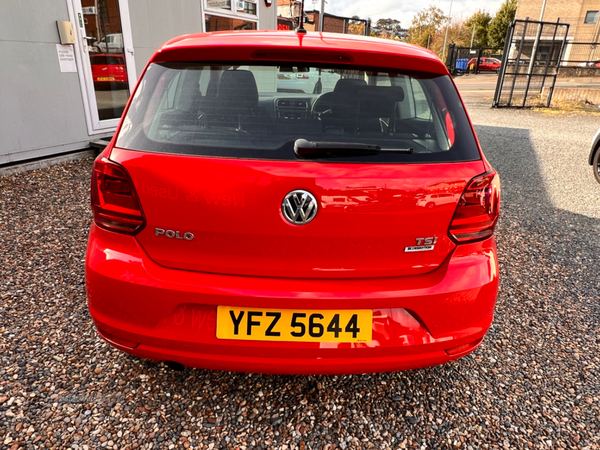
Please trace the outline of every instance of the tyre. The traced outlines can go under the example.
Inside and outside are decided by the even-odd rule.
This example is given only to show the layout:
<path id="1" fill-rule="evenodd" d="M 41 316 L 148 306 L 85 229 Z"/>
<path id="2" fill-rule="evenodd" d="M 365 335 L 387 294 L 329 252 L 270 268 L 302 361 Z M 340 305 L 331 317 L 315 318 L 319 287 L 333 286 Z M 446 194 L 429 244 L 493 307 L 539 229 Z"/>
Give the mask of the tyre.
<path id="1" fill-rule="evenodd" d="M 598 148 L 595 153 L 593 158 L 592 165 L 594 171 L 594 175 L 597 182 L 600 183 L 600 148 Z"/>

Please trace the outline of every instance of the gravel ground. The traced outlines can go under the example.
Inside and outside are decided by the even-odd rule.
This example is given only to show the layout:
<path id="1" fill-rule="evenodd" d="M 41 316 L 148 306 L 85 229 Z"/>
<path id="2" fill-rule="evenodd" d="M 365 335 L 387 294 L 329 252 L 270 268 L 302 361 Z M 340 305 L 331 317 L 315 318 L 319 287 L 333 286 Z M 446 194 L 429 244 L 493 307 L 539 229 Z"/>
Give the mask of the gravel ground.
<path id="1" fill-rule="evenodd" d="M 492 110 L 478 100 L 468 106 L 488 157 L 501 174 L 503 182 L 503 211 L 497 234 L 502 276 L 495 323 L 481 347 L 469 356 L 449 364 L 422 370 L 378 375 L 298 377 L 254 375 L 195 370 L 171 371 L 164 364 L 137 360 L 109 347 L 96 335 L 86 309 L 83 264 L 89 217 L 88 188 L 91 160 L 84 160 L 0 179 L 0 448 L 293 448 L 306 449 L 329 448 L 600 448 L 600 320 L 598 263 L 600 220 L 600 189 L 586 160 L 589 142 L 600 121 L 594 116 L 572 115 L 554 117 L 531 111 Z"/>

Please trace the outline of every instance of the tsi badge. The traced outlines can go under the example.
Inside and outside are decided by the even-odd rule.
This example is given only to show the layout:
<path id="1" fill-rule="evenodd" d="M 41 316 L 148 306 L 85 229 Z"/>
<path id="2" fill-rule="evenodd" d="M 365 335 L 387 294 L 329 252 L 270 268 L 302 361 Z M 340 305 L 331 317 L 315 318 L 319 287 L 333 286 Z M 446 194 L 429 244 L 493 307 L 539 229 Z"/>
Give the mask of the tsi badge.
<path id="1" fill-rule="evenodd" d="M 194 239 L 194 234 L 193 234 L 189 232 L 184 233 L 182 237 L 180 234 L 180 231 L 166 230 L 158 228 L 155 228 L 155 236 L 166 236 L 167 238 L 174 239 L 185 240 L 190 241 Z"/>
<path id="2" fill-rule="evenodd" d="M 433 250 L 438 239 L 437 237 L 429 237 L 425 238 L 416 238 L 416 246 L 405 247 L 405 252 L 416 252 L 429 251 Z"/>

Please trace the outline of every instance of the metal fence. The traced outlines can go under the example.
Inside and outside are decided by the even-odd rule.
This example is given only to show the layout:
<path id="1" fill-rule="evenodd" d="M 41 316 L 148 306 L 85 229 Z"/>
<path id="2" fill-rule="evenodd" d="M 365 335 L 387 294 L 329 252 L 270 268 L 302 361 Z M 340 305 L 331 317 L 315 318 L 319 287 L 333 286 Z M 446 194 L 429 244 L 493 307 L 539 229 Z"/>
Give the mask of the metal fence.
<path id="1" fill-rule="evenodd" d="M 543 22 L 527 20 L 514 20 L 508 28 L 504 52 L 493 103 L 493 107 L 527 107 L 538 106 L 549 107 L 552 95 L 567 43 L 569 24 L 557 22 Z"/>
<path id="2" fill-rule="evenodd" d="M 491 69 L 484 63 L 485 59 L 491 59 L 495 60 L 502 57 L 502 49 L 490 48 L 481 48 L 459 47 L 454 44 L 449 44 L 446 62 L 446 66 L 452 75 L 458 75 L 468 73 L 482 73 Z"/>
<path id="3" fill-rule="evenodd" d="M 569 17 L 567 18 L 561 18 L 559 22 L 571 24 L 563 56 L 561 63 L 561 67 L 598 67 L 596 64 L 600 63 L 600 28 L 597 23 L 599 17 L 595 17 L 596 23 L 587 22 L 581 17 Z"/>

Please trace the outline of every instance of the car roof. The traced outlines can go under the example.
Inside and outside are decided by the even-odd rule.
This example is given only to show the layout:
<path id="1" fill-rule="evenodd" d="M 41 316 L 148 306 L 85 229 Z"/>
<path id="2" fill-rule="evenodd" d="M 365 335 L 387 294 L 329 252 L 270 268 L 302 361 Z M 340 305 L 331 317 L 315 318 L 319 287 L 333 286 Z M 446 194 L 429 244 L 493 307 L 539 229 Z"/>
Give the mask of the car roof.
<path id="1" fill-rule="evenodd" d="M 198 61 L 260 61 L 300 63 L 330 63 L 421 71 L 439 74 L 448 74 L 446 67 L 432 52 L 423 48 L 391 40 L 346 34 L 309 32 L 305 34 L 283 31 L 223 31 L 225 32 L 202 33 L 179 36 L 170 40 L 157 50 L 150 61 L 155 63 L 185 61 L 189 62 Z"/>

